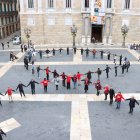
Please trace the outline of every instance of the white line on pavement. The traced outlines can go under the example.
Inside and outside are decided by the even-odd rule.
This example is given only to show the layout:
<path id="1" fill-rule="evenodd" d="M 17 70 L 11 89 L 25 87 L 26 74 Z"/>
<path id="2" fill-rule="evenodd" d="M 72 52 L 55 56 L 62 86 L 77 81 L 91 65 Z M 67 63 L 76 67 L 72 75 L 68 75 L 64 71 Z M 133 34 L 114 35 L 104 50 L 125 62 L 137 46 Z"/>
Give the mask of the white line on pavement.
<path id="1" fill-rule="evenodd" d="M 0 123 L 0 128 L 2 128 L 2 129 L 5 133 L 17 128 L 21 126 L 14 118 L 10 118 L 12 119 L 9 119 Z"/>

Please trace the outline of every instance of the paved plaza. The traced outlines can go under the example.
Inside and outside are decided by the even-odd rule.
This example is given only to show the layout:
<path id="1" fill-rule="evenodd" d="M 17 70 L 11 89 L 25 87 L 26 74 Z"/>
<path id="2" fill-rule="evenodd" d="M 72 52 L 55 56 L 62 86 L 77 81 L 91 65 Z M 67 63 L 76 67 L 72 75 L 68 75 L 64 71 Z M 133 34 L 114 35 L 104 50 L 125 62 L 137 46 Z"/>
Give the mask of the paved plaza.
<path id="1" fill-rule="evenodd" d="M 21 98 L 17 90 L 13 95 L 14 103 L 8 103 L 8 96 L 1 96 L 3 105 L 0 109 L 0 126 L 7 134 L 6 140 L 77 140 L 133 140 L 140 140 L 140 123 L 139 119 L 140 113 L 140 107 L 136 106 L 133 115 L 128 114 L 129 110 L 128 102 L 122 102 L 120 111 L 115 109 L 116 103 L 109 107 L 109 101 L 104 101 L 104 95 L 102 91 L 100 97 L 96 96 L 96 91 L 95 86 L 91 83 L 87 94 L 84 93 L 84 83 L 76 89 L 73 89 L 73 83 L 72 81 L 70 90 L 68 90 L 60 83 L 58 92 L 56 91 L 54 83 L 50 83 L 48 87 L 48 92 L 44 93 L 42 84 L 36 85 L 36 95 L 31 95 L 31 91 L 30 87 L 25 88 L 26 98 Z M 99 52 L 94 60 L 91 52 L 87 58 L 85 55 L 81 56 L 79 49 L 75 56 L 71 49 L 69 55 L 66 54 L 66 49 L 63 50 L 61 56 L 58 50 L 55 56 L 46 57 L 45 52 L 42 60 L 39 58 L 39 54 L 37 54 L 35 65 L 45 69 L 48 65 L 52 72 L 56 69 L 59 74 L 65 73 L 72 75 L 76 74 L 78 71 L 83 74 L 87 73 L 89 71 L 96 72 L 98 67 L 99 69 L 104 70 L 107 64 L 111 69 L 109 75 L 109 79 L 106 78 L 106 73 L 103 71 L 100 79 L 103 87 L 107 84 L 112 86 L 116 92 L 121 91 L 126 99 L 134 95 L 138 101 L 140 98 L 140 88 L 139 84 L 140 74 L 140 64 L 138 61 L 139 53 L 133 50 L 130 50 L 126 48 L 108 48 L 97 48 L 97 52 L 103 49 L 106 52 L 110 51 L 112 54 L 123 55 L 123 57 L 127 57 L 131 64 L 129 71 L 122 74 L 121 66 L 118 69 L 118 75 L 116 78 L 114 69 L 113 56 L 109 62 L 105 54 L 103 60 L 100 59 L 100 55 Z M 0 92 L 4 93 L 9 86 L 15 89 L 21 80 L 26 86 L 32 78 L 33 79 L 40 83 L 46 75 L 44 70 L 41 71 L 40 80 L 37 76 L 36 72 L 34 76 L 31 73 L 31 65 L 29 65 L 29 69 L 28 71 L 24 68 L 23 59 L 26 53 L 21 53 L 19 48 L 13 49 L 10 50 L 0 51 Z M 12 62 L 9 61 L 9 55 L 11 50 L 17 55 L 19 59 Z M 91 81 L 96 83 L 97 79 L 97 74 L 93 72 Z M 51 74 L 49 79 L 53 80 L 53 75 Z M 87 76 L 84 74 L 83 79 Z M 39 51 L 39 47 L 35 50 Z M 41 49 L 45 51 L 45 48 Z M 116 64 L 119 64 L 118 60 Z"/>

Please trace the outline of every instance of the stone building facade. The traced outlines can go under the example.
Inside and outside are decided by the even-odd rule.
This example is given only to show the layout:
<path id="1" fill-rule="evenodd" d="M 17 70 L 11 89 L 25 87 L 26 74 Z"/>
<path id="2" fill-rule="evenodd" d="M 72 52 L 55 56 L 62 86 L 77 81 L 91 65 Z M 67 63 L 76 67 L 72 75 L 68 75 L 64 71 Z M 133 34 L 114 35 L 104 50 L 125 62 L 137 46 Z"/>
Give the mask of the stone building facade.
<path id="1" fill-rule="evenodd" d="M 19 16 L 19 4 L 17 0 L 0 0 L 0 39 L 4 38 L 8 36 L 16 31 L 18 31 L 20 29 Z"/>
<path id="2" fill-rule="evenodd" d="M 129 32 L 125 41 L 129 43 L 135 42 L 139 42 L 140 32 L 140 0 L 20 0 L 20 10 L 21 30 L 22 40 L 26 42 L 27 40 L 24 31 L 25 28 L 31 28 L 31 34 L 30 39 L 36 44 L 72 44 L 72 37 L 70 29 L 74 23 L 78 29 L 76 40 L 76 44 L 90 44 L 94 39 L 100 43 L 109 44 L 114 44 L 122 42 L 122 36 L 121 29 L 122 25 L 126 24 L 129 28 Z"/>

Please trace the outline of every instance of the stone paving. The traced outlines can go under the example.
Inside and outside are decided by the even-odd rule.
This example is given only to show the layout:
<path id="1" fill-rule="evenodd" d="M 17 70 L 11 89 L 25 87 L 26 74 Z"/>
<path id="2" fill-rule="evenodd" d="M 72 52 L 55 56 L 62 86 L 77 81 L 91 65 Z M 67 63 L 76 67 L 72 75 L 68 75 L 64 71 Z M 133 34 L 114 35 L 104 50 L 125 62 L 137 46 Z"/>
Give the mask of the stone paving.
<path id="1" fill-rule="evenodd" d="M 93 85 L 90 85 L 89 89 L 88 94 L 84 94 L 83 84 L 76 90 L 73 89 L 73 84 L 71 85 L 72 89 L 68 91 L 60 85 L 60 87 L 58 91 L 55 90 L 55 86 L 51 83 L 48 89 L 48 93 L 46 94 L 43 93 L 43 88 L 41 85 L 37 85 L 36 90 L 37 95 L 33 96 L 30 93 L 30 88 L 25 89 L 26 94 L 27 98 L 21 98 L 17 91 L 13 96 L 15 102 L 8 104 L 8 96 L 2 97 L 3 107 L 0 108 L 0 114 L 2 114 L 0 118 L 0 122 L 13 118 L 21 125 L 18 128 L 10 129 L 10 124 L 6 123 L 4 127 L 0 125 L 0 127 L 9 129 L 7 132 L 7 140 L 23 140 L 27 139 L 32 140 L 45 140 L 43 139 L 52 140 L 68 140 L 66 139 L 75 140 L 100 140 L 104 139 L 109 140 L 117 140 L 115 139 L 124 140 L 126 139 L 131 140 L 132 138 L 135 140 L 139 140 L 139 123 L 138 118 L 140 110 L 137 106 L 134 111 L 134 115 L 128 114 L 128 103 L 122 103 L 122 109 L 117 111 L 116 112 L 115 106 L 109 107 L 108 102 L 104 102 L 104 96 L 103 94 L 98 97 L 96 95 L 96 91 Z M 125 98 L 131 97 L 133 94 L 140 101 L 139 75 L 139 71 L 140 67 L 139 62 L 136 61 L 139 55 L 136 51 L 125 49 L 116 48 L 112 49 L 109 48 L 107 49 L 116 52 L 121 52 L 126 55 L 131 62 L 131 66 L 128 73 L 121 75 L 121 69 L 118 70 L 118 77 L 114 77 L 114 68 L 110 72 L 110 78 L 106 80 L 106 75 L 104 71 L 101 76 L 101 82 L 103 86 L 107 84 L 111 85 L 115 90 L 116 92 L 121 91 L 123 92 Z M 106 61 L 106 57 L 103 61 L 97 59 L 96 61 L 92 62 L 92 57 L 85 61 L 80 54 L 79 50 L 76 55 L 71 54 L 69 57 L 64 54 L 60 57 L 58 53 L 55 58 L 48 58 L 50 59 L 47 63 L 44 58 L 40 63 L 40 60 L 34 64 L 41 65 L 42 68 L 49 66 L 51 70 L 57 69 L 58 73 L 60 73 L 64 71 L 68 74 L 74 74 L 78 71 L 84 73 L 89 70 L 96 71 L 99 66 L 103 70 L 107 64 L 112 68 L 114 67 L 113 62 Z M 8 51 L 4 56 L 0 62 L 0 72 L 0 91 L 4 92 L 9 85 L 15 89 L 17 84 L 20 80 L 26 84 L 33 78 L 38 81 L 45 77 L 45 72 L 41 72 L 41 79 L 39 79 L 31 74 L 31 68 L 29 68 L 29 71 L 26 71 L 23 65 L 22 59 L 25 54 L 23 53 L 19 53 L 19 50 L 15 49 L 14 51 L 18 53 L 17 56 L 21 59 L 14 62 L 7 62 L 10 61 L 5 59 L 9 58 Z M 92 80 L 93 82 L 97 80 L 97 75 L 93 73 Z M 133 128 L 135 132 L 129 131 Z M 3 52 L 0 50 L 0 57 Z M 50 78 L 52 79 L 52 75 Z"/>

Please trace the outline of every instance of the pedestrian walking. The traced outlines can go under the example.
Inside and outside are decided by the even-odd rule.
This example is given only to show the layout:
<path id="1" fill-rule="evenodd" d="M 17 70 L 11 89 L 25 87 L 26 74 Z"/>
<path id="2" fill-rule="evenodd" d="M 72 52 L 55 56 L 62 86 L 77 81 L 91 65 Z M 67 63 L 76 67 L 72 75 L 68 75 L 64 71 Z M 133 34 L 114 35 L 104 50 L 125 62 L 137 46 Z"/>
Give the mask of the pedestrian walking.
<path id="1" fill-rule="evenodd" d="M 47 92 L 48 83 L 51 82 L 45 78 L 43 79 L 45 80 L 41 81 L 41 85 L 42 83 L 44 87 L 44 92 Z"/>
<path id="2" fill-rule="evenodd" d="M 33 62 L 32 64 L 32 75 L 36 74 L 35 73 L 35 66 Z"/>
<path id="3" fill-rule="evenodd" d="M 117 56 L 118 55 L 114 54 L 114 62 L 116 65 Z"/>
<path id="4" fill-rule="evenodd" d="M 74 54 L 76 54 L 77 48 L 75 47 L 73 48 Z"/>
<path id="5" fill-rule="evenodd" d="M 124 74 L 125 67 L 125 63 L 121 66 L 122 68 L 122 74 Z"/>
<path id="6" fill-rule="evenodd" d="M 49 56 L 50 50 L 48 48 L 45 52 L 47 55 L 48 58 Z"/>
<path id="7" fill-rule="evenodd" d="M 14 61 L 14 59 L 13 52 L 10 52 L 10 61 Z"/>
<path id="8" fill-rule="evenodd" d="M 87 48 L 85 51 L 86 53 L 86 57 L 90 56 L 89 55 L 89 51 L 91 51 Z"/>
<path id="9" fill-rule="evenodd" d="M 18 89 L 22 98 L 22 94 L 25 98 L 26 97 L 25 94 L 23 87 L 27 87 L 23 84 L 22 83 L 21 81 L 20 81 L 16 89 L 16 92 Z"/>
<path id="10" fill-rule="evenodd" d="M 115 92 L 113 88 L 111 86 L 110 88 L 109 93 L 110 97 L 109 95 L 110 99 L 110 103 L 108 104 L 112 105 L 113 101 L 113 98 L 115 98 Z"/>
<path id="11" fill-rule="evenodd" d="M 31 91 L 32 95 L 35 95 L 35 84 L 39 84 L 39 83 L 32 79 L 28 84 L 27 87 L 30 86 L 31 86 Z"/>
<path id="12" fill-rule="evenodd" d="M 26 69 L 27 71 L 28 69 L 28 65 L 29 61 L 28 63 L 28 57 L 26 55 L 24 58 L 24 66 Z"/>
<path id="13" fill-rule="evenodd" d="M 61 57 L 62 51 L 64 49 L 61 48 L 59 49 L 60 55 Z"/>
<path id="14" fill-rule="evenodd" d="M 9 86 L 7 90 L 5 93 L 5 95 L 8 94 L 9 99 L 9 103 L 13 102 L 12 93 L 13 92 L 14 92 L 16 91 L 11 88 Z"/>
<path id="15" fill-rule="evenodd" d="M 83 55 L 84 49 L 83 48 L 79 49 L 81 50 L 81 55 Z"/>
<path id="16" fill-rule="evenodd" d="M 115 101 L 117 102 L 117 106 L 116 109 L 120 109 L 121 101 L 124 100 L 125 100 L 121 93 L 122 92 L 118 92 L 116 96 L 115 97 Z"/>
<path id="17" fill-rule="evenodd" d="M 66 87 L 65 86 L 66 76 L 64 72 L 60 75 L 62 78 L 62 86 Z"/>
<path id="18" fill-rule="evenodd" d="M 109 85 L 107 85 L 102 89 L 104 89 L 105 99 L 103 100 L 107 100 L 107 97 L 109 93 L 110 88 Z"/>
<path id="19" fill-rule="evenodd" d="M 125 100 L 129 100 L 129 105 L 130 109 L 129 113 L 133 114 L 133 109 L 135 108 L 135 104 L 136 102 L 139 106 L 139 102 L 132 96 L 131 98 Z"/>
<path id="20" fill-rule="evenodd" d="M 54 57 L 55 55 L 55 49 L 53 47 L 52 53 Z"/>
<path id="21" fill-rule="evenodd" d="M 23 51 L 23 44 L 20 45 L 21 51 L 22 53 Z"/>
<path id="22" fill-rule="evenodd" d="M 7 136 L 5 132 L 0 128 L 0 140 L 3 140 L 3 136 L 7 137 L 5 136 Z"/>

